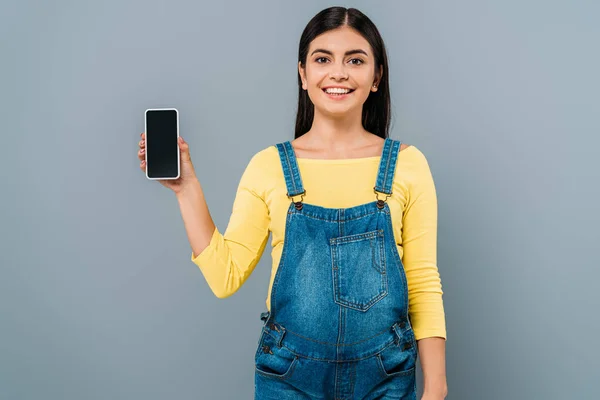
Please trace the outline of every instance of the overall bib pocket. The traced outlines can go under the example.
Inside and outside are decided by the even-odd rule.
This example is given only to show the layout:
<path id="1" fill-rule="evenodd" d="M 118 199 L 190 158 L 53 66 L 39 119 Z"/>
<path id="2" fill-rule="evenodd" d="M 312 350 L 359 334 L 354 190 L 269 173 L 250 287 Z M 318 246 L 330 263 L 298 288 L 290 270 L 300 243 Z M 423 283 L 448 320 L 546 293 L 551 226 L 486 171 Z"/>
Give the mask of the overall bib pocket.
<path id="1" fill-rule="evenodd" d="M 333 273 L 333 280 L 334 300 L 337 304 L 364 312 L 373 306 L 377 302 L 387 295 L 388 291 L 384 245 L 384 231 L 380 229 L 357 234 L 332 238 L 329 240 Z"/>
<path id="2" fill-rule="evenodd" d="M 255 371 L 259 374 L 263 376 L 282 380 L 289 379 L 293 373 L 298 360 L 296 355 L 285 348 L 278 346 L 275 338 L 266 332 L 263 332 L 255 358 Z"/>

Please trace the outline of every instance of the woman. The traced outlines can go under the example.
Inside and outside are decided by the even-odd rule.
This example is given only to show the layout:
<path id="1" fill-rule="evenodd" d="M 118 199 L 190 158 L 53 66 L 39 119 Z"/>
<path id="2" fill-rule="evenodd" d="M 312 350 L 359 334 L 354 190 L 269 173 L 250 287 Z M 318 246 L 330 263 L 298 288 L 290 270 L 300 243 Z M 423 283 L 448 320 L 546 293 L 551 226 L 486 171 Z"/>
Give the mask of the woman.
<path id="1" fill-rule="evenodd" d="M 383 41 L 375 25 L 359 10 L 334 7 L 319 12 L 307 25 L 300 39 L 298 66 L 299 99 L 295 139 L 264 148 L 253 156 L 241 178 L 227 230 L 222 235 L 212 221 L 190 158 L 188 145 L 180 139 L 182 176 L 176 181 L 160 181 L 177 195 L 192 250 L 192 261 L 199 267 L 215 295 L 222 298 L 232 295 L 244 284 L 262 255 L 270 232 L 272 235 L 272 270 L 266 305 L 268 310 L 260 315 L 264 323 L 255 357 L 255 399 L 416 399 L 415 366 L 419 355 L 424 375 L 424 400 L 438 400 L 446 397 L 445 348 L 446 332 L 440 279 L 436 263 L 437 200 L 433 181 L 425 156 L 417 149 L 389 138 L 390 104 L 387 57 Z M 138 156 L 143 160 L 144 142 L 143 133 Z"/>

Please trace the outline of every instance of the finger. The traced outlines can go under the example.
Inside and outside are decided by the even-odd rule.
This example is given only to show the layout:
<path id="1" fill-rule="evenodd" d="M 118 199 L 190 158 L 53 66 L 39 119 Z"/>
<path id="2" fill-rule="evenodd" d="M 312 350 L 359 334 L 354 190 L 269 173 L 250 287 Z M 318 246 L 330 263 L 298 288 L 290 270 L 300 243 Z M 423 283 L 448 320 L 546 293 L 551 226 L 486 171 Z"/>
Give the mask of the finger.
<path id="1" fill-rule="evenodd" d="M 145 140 L 145 132 L 142 132 L 141 135 L 140 134 L 142 140 Z"/>
<path id="2" fill-rule="evenodd" d="M 140 168 L 143 170 L 141 171 L 145 171 L 145 166 L 146 168 L 145 161 L 146 160 L 144 160 L 140 162 Z"/>
<path id="3" fill-rule="evenodd" d="M 182 160 L 186 160 L 186 161 L 190 159 L 189 146 L 187 142 L 181 137 L 180 137 L 178 141 L 178 145 L 181 151 Z"/>
<path id="4" fill-rule="evenodd" d="M 188 146 L 187 142 L 182 138 L 184 137 L 179 137 L 178 140 L 178 145 L 180 149 L 186 151 L 188 150 Z"/>
<path id="5" fill-rule="evenodd" d="M 143 148 L 138 151 L 138 158 L 141 160 L 145 161 L 145 148 L 144 150 Z"/>
<path id="6" fill-rule="evenodd" d="M 145 148 L 145 140 L 143 139 L 139 141 L 138 144 L 140 148 Z"/>

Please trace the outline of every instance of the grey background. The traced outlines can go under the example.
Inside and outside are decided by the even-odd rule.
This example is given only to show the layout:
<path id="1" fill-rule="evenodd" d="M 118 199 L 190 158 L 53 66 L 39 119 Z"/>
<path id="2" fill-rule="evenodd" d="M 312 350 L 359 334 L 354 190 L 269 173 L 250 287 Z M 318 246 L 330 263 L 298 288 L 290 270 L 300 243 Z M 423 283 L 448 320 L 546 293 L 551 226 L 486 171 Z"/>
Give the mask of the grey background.
<path id="1" fill-rule="evenodd" d="M 4 1 L 0 9 L 1 206 L 0 297 L 0 399 L 251 399 L 253 391 L 253 358 L 269 279 L 270 247 L 245 286 L 231 298 L 216 299 L 193 263 L 175 196 L 156 182 L 146 180 L 135 156 L 146 107 L 178 107 L 182 134 L 190 143 L 192 156 L 217 226 L 225 230 L 239 178 L 252 154 L 272 144 L 292 138 L 296 101 L 296 52 L 301 31 L 312 15 L 333 3 L 321 1 Z M 384 36 L 390 57 L 394 120 L 392 136 L 417 146 L 428 156 L 439 198 L 439 260 L 447 318 L 448 399 L 600 399 L 598 385 L 598 261 L 599 135 L 600 5 L 593 1 L 389 1 L 345 1 L 342 5 L 358 7 L 372 18 Z"/>

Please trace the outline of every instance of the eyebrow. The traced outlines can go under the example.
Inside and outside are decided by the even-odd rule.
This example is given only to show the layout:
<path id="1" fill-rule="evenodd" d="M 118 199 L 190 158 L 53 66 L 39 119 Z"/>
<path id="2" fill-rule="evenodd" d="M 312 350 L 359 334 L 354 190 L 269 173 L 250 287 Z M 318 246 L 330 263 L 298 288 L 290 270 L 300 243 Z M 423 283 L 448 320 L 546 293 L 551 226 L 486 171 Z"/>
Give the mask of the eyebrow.
<path id="1" fill-rule="evenodd" d="M 366 56 L 368 56 L 367 52 L 361 49 L 354 49 L 345 52 L 344 56 L 347 56 L 355 54 L 363 54 Z M 331 51 L 324 49 L 316 49 L 311 53 L 311 57 L 314 54 L 319 52 L 327 54 L 333 56 L 333 54 Z"/>

